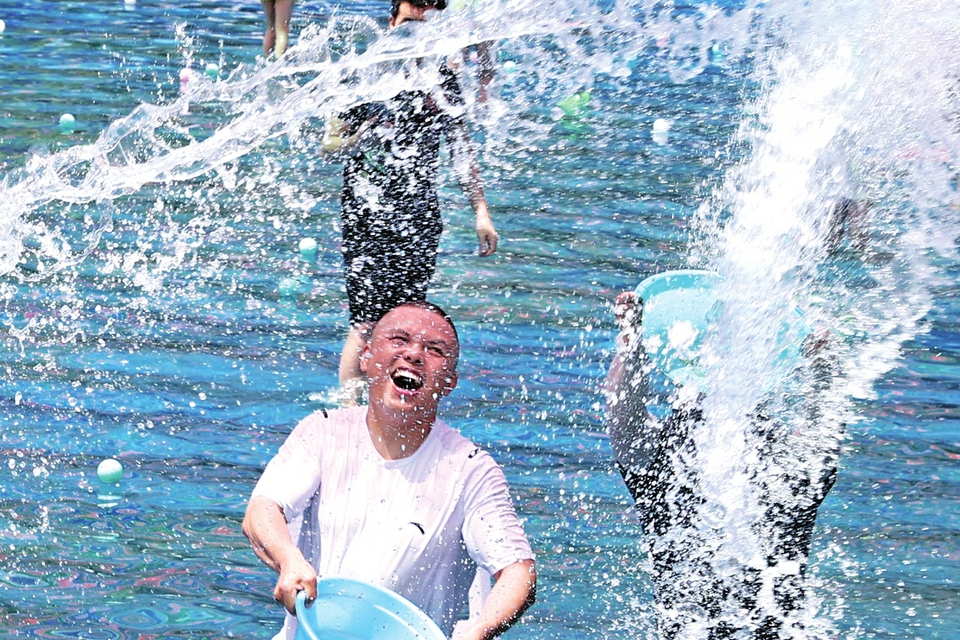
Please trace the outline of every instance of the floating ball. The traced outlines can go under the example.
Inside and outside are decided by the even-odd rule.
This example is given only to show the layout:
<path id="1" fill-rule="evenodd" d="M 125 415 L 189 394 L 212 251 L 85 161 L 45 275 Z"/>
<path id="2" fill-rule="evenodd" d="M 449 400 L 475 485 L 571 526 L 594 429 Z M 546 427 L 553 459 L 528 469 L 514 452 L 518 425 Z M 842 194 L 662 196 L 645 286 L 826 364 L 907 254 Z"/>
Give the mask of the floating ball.
<path id="1" fill-rule="evenodd" d="M 192 71 L 188 68 L 183 68 L 179 73 L 179 78 L 181 85 L 185 85 L 190 82 L 194 75 Z"/>
<path id="2" fill-rule="evenodd" d="M 136 0 L 124 0 L 124 3 L 127 5 L 134 5 L 136 4 Z"/>
<path id="3" fill-rule="evenodd" d="M 591 98 L 590 92 L 585 90 L 572 95 L 559 101 L 557 105 L 565 115 L 572 116 L 581 114 L 586 108 Z"/>
<path id="4" fill-rule="evenodd" d="M 515 62 L 511 60 L 508 60 L 503 63 L 502 67 L 505 73 L 513 73 L 517 70 L 517 66 Z"/>
<path id="5" fill-rule="evenodd" d="M 711 62 L 717 64 L 724 61 L 725 57 L 725 53 L 723 49 L 719 43 L 715 43 L 710 47 L 709 52 L 709 58 Z"/>
<path id="6" fill-rule="evenodd" d="M 208 63 L 205 68 L 205 72 L 207 76 L 212 80 L 217 80 L 219 76 L 219 68 L 217 64 L 213 63 Z"/>
<path id="7" fill-rule="evenodd" d="M 3 33 L 5 30 L 5 22 L 2 20 L 0 20 L 0 33 Z"/>
<path id="8" fill-rule="evenodd" d="M 121 463 L 115 459 L 110 458 L 104 460 L 98 465 L 97 474 L 101 482 L 108 484 L 116 484 L 122 479 L 123 471 Z"/>
<path id="9" fill-rule="evenodd" d="M 59 119 L 59 127 L 62 134 L 69 134 L 74 132 L 76 123 L 74 116 L 68 113 L 64 113 Z"/>
<path id="10" fill-rule="evenodd" d="M 652 128 L 652 138 L 655 144 L 663 146 L 669 143 L 669 131 L 673 123 L 665 119 L 659 118 L 654 121 Z"/>
<path id="11" fill-rule="evenodd" d="M 298 249 L 301 255 L 305 257 L 312 257 L 317 253 L 318 245 L 316 241 L 312 238 L 302 238 L 298 244 Z"/>
<path id="12" fill-rule="evenodd" d="M 278 284 L 278 290 L 282 297 L 290 297 L 296 295 L 299 289 L 299 283 L 297 279 L 288 277 L 284 277 Z"/>
<path id="13" fill-rule="evenodd" d="M 654 121 L 652 128 L 653 133 L 661 133 L 669 131 L 673 123 L 663 118 L 659 118 Z"/>

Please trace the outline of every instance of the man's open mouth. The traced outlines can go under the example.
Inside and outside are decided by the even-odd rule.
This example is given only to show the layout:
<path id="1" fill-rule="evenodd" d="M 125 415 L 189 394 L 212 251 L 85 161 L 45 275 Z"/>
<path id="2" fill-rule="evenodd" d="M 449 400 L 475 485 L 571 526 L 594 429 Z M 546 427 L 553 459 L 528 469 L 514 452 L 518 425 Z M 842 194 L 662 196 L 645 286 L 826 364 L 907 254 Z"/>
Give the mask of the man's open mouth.
<path id="1" fill-rule="evenodd" d="M 407 391 L 415 391 L 420 389 L 423 384 L 422 378 L 417 374 L 411 371 L 403 369 L 400 369 L 393 372 L 391 377 L 394 383 L 399 389 Z"/>

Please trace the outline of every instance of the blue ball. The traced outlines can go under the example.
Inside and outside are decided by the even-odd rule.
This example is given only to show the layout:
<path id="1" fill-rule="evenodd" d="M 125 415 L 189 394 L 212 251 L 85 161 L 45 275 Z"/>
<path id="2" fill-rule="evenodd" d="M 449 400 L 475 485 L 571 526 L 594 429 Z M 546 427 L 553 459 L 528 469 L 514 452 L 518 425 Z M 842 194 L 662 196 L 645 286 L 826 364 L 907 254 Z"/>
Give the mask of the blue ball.
<path id="1" fill-rule="evenodd" d="M 74 132 L 76 123 L 74 116 L 68 113 L 64 113 L 59 120 L 59 127 L 62 134 L 69 134 Z"/>
<path id="2" fill-rule="evenodd" d="M 312 238 L 302 238 L 298 244 L 298 250 L 302 257 L 306 259 L 311 259 L 315 258 L 318 250 L 318 243 Z"/>

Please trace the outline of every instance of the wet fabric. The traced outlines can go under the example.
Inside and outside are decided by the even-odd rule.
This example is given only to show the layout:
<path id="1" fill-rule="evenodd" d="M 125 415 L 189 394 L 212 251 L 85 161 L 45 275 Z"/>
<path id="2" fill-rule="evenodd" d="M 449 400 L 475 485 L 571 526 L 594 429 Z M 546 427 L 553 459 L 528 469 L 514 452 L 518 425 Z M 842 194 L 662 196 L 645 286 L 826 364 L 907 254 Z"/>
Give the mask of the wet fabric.
<path id="1" fill-rule="evenodd" d="M 440 237 L 443 229 L 436 188 L 441 140 L 446 137 L 455 146 L 461 143 L 454 137 L 455 127 L 463 126 L 461 89 L 453 72 L 445 65 L 440 69 L 441 84 L 432 91 L 404 91 L 386 102 L 360 104 L 342 116 L 347 128 L 345 136 L 361 132 L 361 140 L 345 162 L 343 178 L 342 207 L 343 254 L 351 324 L 377 321 L 384 313 L 404 302 L 425 299 L 427 287 L 434 272 Z"/>
<path id="2" fill-rule="evenodd" d="M 367 406 L 313 413 L 300 422 L 265 469 L 252 494 L 268 498 L 282 508 L 297 546 L 321 576 L 345 576 L 385 587 L 412 601 L 448 633 L 467 605 L 468 593 L 478 565 L 493 576 L 512 563 L 534 557 L 512 503 L 504 473 L 488 454 L 438 419 L 426 439 L 413 455 L 397 460 L 385 460 L 376 450 L 366 424 Z M 297 620 L 288 613 L 284 627 L 289 638 Z"/>
<path id="3" fill-rule="evenodd" d="M 707 550 L 712 546 L 711 533 L 699 520 L 699 509 L 704 505 L 693 459 L 698 455 L 690 433 L 703 422 L 699 407 L 677 409 L 665 422 L 657 452 L 648 468 L 618 467 L 639 511 L 653 565 L 652 577 L 659 610 L 658 621 L 662 638 L 686 637 L 693 625 L 701 630 L 703 638 L 715 639 L 741 637 L 746 629 L 755 640 L 791 639 L 799 623 L 796 619 L 805 599 L 804 578 L 818 508 L 835 482 L 840 445 L 820 452 L 822 459 L 818 465 L 792 464 L 776 425 L 758 415 L 753 417 L 753 428 L 764 440 L 766 463 L 753 479 L 764 513 L 754 528 L 764 554 L 757 565 L 733 567 L 721 565 Z M 773 600 L 761 596 L 766 586 Z"/>

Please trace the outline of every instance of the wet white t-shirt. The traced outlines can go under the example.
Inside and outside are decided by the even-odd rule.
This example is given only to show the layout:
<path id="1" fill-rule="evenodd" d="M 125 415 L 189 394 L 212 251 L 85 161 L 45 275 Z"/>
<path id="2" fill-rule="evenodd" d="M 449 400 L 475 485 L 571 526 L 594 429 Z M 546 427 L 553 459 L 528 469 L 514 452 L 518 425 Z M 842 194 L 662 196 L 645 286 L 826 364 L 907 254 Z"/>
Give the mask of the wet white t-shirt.
<path id="1" fill-rule="evenodd" d="M 478 565 L 493 575 L 511 564 L 534 557 L 511 502 L 505 476 L 491 457 L 438 419 L 426 440 L 412 456 L 398 460 L 385 460 L 374 448 L 366 423 L 366 406 L 311 414 L 296 427 L 265 470 L 252 495 L 267 497 L 282 507 L 293 539 L 321 576 L 345 576 L 373 583 L 397 592 L 421 608 L 449 635 L 455 622 L 464 614 L 469 589 Z M 289 614 L 279 638 L 293 638 L 297 620 Z"/>

